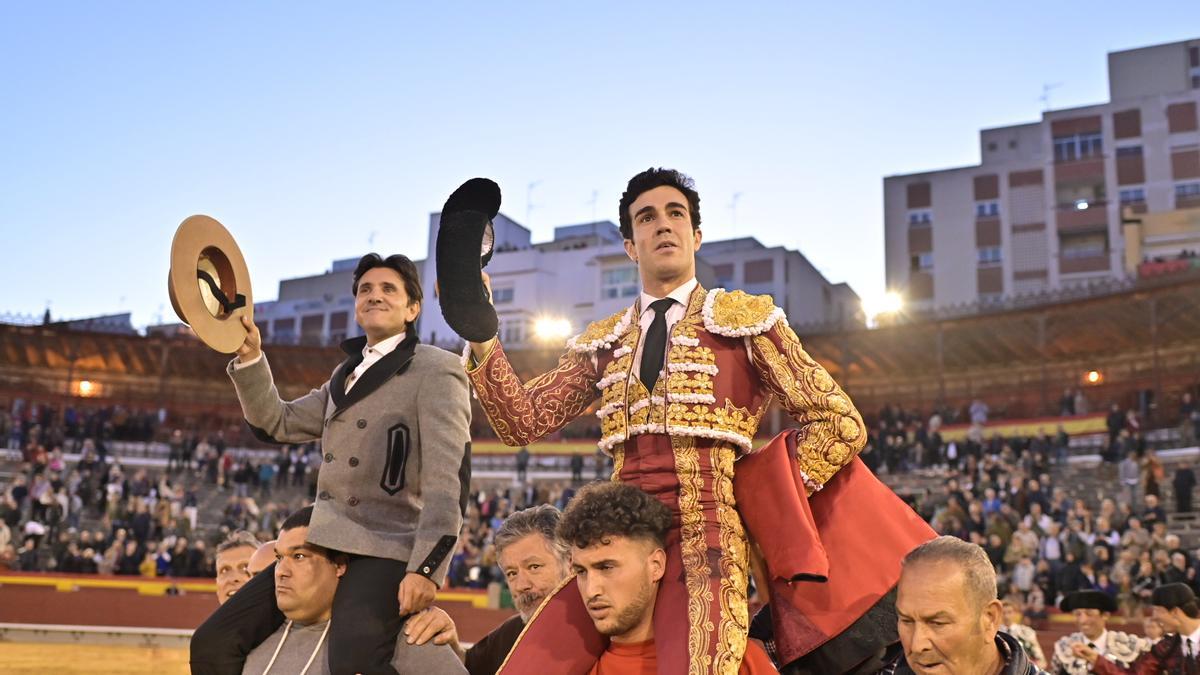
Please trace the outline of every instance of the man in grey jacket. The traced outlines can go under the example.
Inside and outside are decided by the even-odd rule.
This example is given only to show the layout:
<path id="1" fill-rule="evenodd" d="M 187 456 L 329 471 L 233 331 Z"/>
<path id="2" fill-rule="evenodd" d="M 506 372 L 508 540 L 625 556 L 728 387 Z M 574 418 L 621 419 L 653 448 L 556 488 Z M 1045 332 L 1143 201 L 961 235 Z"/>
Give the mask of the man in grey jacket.
<path id="1" fill-rule="evenodd" d="M 360 260 L 354 274 L 355 314 L 366 335 L 342 343 L 347 356 L 324 385 L 295 401 L 283 402 L 274 384 L 258 330 L 246 319 L 247 339 L 228 368 L 247 421 L 259 439 L 282 443 L 301 443 L 320 438 L 323 451 L 308 542 L 349 554 L 348 566 L 333 602 L 333 617 L 347 617 L 331 623 L 329 661 L 332 673 L 396 673 L 390 662 L 403 619 L 428 607 L 444 578 L 460 530 L 469 486 L 469 399 L 467 381 L 456 354 L 418 344 L 412 325 L 420 311 L 422 294 L 415 265 L 405 257 L 369 254 Z M 240 673 L 246 653 L 278 627 L 284 619 L 274 606 L 273 575 L 258 575 L 199 628 L 192 638 L 191 661 L 193 673 Z"/>

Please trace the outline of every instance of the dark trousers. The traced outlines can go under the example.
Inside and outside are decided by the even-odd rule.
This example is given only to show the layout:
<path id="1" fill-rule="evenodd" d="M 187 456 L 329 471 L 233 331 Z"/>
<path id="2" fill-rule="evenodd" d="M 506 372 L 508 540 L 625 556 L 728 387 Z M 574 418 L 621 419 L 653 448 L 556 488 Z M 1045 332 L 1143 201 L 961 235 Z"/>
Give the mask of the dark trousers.
<path id="1" fill-rule="evenodd" d="M 391 664 L 397 639 L 405 617 L 400 616 L 397 589 L 405 574 L 407 562 L 361 556 L 350 556 L 348 568 L 340 580 L 334 599 L 328 650 L 330 670 L 334 674 L 397 675 Z M 248 582 L 196 630 L 191 640 L 190 661 L 192 675 L 240 675 L 247 654 L 268 637 L 283 623 L 284 617 L 276 607 L 274 595 L 274 564 Z"/>

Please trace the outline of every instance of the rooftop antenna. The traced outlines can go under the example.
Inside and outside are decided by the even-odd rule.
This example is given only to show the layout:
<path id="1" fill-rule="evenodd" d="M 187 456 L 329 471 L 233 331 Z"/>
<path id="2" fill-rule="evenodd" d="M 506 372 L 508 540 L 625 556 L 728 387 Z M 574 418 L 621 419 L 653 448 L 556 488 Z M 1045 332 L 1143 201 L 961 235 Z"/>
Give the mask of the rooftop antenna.
<path id="1" fill-rule="evenodd" d="M 1063 86 L 1063 83 L 1059 82 L 1060 83 L 1044 83 L 1042 86 L 1042 94 L 1039 99 L 1043 104 L 1043 110 L 1047 111 L 1051 110 L 1050 95 L 1050 91 Z"/>
<path id="2" fill-rule="evenodd" d="M 593 190 L 591 194 L 591 199 L 587 202 L 591 207 L 591 222 L 593 223 L 597 222 L 596 219 L 596 208 L 598 200 L 598 190 Z"/>
<path id="3" fill-rule="evenodd" d="M 373 248 L 375 238 L 378 233 L 377 229 L 370 232 L 370 233 L 367 239 L 369 248 Z"/>
<path id="4" fill-rule="evenodd" d="M 531 226 L 531 214 L 535 206 L 532 200 L 532 196 L 533 190 L 543 181 L 539 179 L 531 182 L 527 185 L 527 198 L 525 224 L 526 228 Z"/>
<path id="5" fill-rule="evenodd" d="M 741 192 L 735 192 L 732 196 L 730 206 L 733 228 L 736 233 L 737 225 L 737 212 L 738 202 L 742 194 Z"/>

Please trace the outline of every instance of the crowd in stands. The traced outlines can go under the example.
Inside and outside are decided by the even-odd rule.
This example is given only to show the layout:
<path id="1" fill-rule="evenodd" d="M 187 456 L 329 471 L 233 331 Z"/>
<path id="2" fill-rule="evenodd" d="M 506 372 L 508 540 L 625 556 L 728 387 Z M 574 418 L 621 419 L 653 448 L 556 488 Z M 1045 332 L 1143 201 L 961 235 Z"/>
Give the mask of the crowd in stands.
<path id="1" fill-rule="evenodd" d="M 904 497 L 940 532 L 982 545 L 998 572 L 1004 598 L 1039 618 L 1068 591 L 1093 588 L 1112 595 L 1129 616 L 1141 611 L 1155 586 L 1180 580 L 1200 592 L 1200 560 L 1166 530 L 1163 465 L 1142 442 L 1138 416 L 1114 410 L 1109 421 L 1123 420 L 1119 430 L 1110 425 L 1110 447 L 1125 458 L 1104 473 L 1113 486 L 1102 500 L 1056 481 L 1056 466 L 1065 459 L 1068 439 L 1061 430 L 1028 438 L 969 437 L 958 444 L 941 439 L 942 414 L 921 417 L 890 406 L 871 421 L 872 437 L 863 459 L 877 472 L 898 477 L 911 474 L 940 477 L 942 488 Z M 86 438 L 79 444 L 80 459 L 68 465 L 58 439 L 46 437 L 36 423 L 22 430 L 24 444 L 18 470 L 0 485 L 0 569 L 177 577 L 212 577 L 216 545 L 236 529 L 257 533 L 264 539 L 311 497 L 320 452 L 315 446 L 282 447 L 266 457 L 232 450 L 221 433 L 204 436 L 171 431 L 167 469 L 127 467 L 99 453 L 97 440 Z M 561 482 L 477 481 L 473 488 L 462 534 L 450 566 L 449 583 L 453 587 L 484 588 L 503 579 L 496 562 L 493 537 L 503 520 L 515 510 L 546 502 L 564 508 L 587 475 Z M 1176 509 L 1190 510 L 1192 484 L 1179 479 L 1192 471 L 1182 464 L 1175 472 Z M 987 410 L 973 405 L 964 412 L 969 422 L 986 422 Z M 606 474 L 606 465 L 591 461 L 586 473 Z M 1191 420 L 1194 407 L 1186 396 L 1180 413 Z M 202 500 L 214 522 L 198 522 Z M 82 424 L 95 426 L 101 417 L 91 416 Z"/>
<path id="2" fill-rule="evenodd" d="M 268 461 L 258 461 L 247 452 L 235 453 L 204 438 L 188 453 L 182 432 L 174 432 L 167 468 L 124 467 L 117 461 L 100 456 L 92 439 L 83 440 L 78 460 L 68 465 L 61 446 L 47 451 L 34 429 L 34 442 L 27 445 L 9 480 L 0 483 L 0 569 L 172 577 L 214 577 L 215 546 L 233 530 L 273 533 L 288 514 L 305 503 L 316 477 L 310 467 L 311 446 L 281 447 Z M 212 501 L 215 522 L 199 523 L 201 499 Z"/>

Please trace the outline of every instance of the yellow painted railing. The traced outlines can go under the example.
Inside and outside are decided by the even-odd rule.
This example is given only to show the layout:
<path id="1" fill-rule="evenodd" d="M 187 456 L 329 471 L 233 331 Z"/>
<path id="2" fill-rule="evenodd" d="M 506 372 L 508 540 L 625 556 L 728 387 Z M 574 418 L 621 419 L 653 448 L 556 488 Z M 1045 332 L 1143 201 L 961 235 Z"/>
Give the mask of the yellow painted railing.
<path id="1" fill-rule="evenodd" d="M 52 587 L 61 592 L 73 592 L 83 589 L 118 589 L 133 590 L 142 595 L 153 596 L 162 596 L 167 594 L 168 588 L 173 587 L 190 593 L 216 593 L 216 582 L 199 580 L 183 581 L 165 580 L 135 577 L 124 579 L 104 577 L 23 574 L 21 575 L 0 575 L 0 585 Z M 437 600 L 445 602 L 462 602 L 471 604 L 474 608 L 487 608 L 487 593 L 479 591 L 445 590 L 437 592 Z"/>

